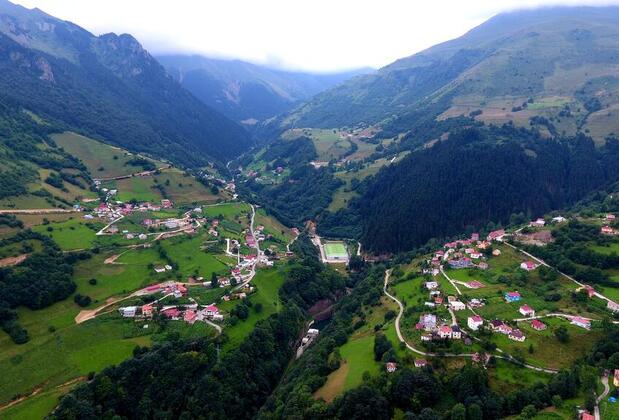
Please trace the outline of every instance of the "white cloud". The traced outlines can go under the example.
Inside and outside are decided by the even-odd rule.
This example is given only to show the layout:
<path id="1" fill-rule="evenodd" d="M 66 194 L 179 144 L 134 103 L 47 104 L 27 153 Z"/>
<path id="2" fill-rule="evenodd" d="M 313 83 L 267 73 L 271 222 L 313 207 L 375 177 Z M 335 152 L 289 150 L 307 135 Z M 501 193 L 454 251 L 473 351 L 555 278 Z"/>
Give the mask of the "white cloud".
<path id="1" fill-rule="evenodd" d="M 27 7 L 37 7 L 59 18 L 71 21 L 97 34 L 108 32 L 130 33 L 140 40 L 151 53 L 181 52 L 242 59 L 295 69 L 328 71 L 366 66 L 379 67 L 443 41 L 457 37 L 497 13 L 515 8 L 562 4 L 573 5 L 588 4 L 592 5 L 615 4 L 619 1 L 531 0 L 433 0 L 427 1 L 407 0 L 177 0 L 13 0 Z"/>

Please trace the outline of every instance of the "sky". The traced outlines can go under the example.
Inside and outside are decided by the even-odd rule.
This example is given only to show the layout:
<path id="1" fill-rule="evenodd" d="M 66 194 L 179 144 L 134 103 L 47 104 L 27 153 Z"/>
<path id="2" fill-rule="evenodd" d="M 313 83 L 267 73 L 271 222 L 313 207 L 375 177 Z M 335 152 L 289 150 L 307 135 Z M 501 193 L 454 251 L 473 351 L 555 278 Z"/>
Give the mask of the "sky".
<path id="1" fill-rule="evenodd" d="M 285 69 L 318 72 L 330 72 L 363 67 L 378 68 L 441 42 L 458 37 L 497 13 L 516 9 L 560 5 L 597 5 L 618 4 L 619 0 L 448 0 L 231 0 L 11 0 L 29 8 L 37 7 L 54 16 L 77 24 L 98 35 L 110 32 L 133 34 L 153 55 L 172 53 L 197 54 L 220 58 L 236 58 Z"/>

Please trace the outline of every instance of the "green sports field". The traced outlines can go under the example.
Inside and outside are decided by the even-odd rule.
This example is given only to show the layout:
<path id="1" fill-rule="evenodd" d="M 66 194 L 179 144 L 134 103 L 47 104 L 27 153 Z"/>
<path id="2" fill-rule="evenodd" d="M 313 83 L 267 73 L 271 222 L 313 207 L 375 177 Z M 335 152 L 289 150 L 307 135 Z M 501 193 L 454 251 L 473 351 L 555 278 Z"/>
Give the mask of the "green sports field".
<path id="1" fill-rule="evenodd" d="M 325 253 L 328 259 L 337 258 L 347 258 L 348 254 L 346 248 L 344 244 L 340 242 L 341 243 L 332 242 L 334 243 L 328 243 L 324 244 Z"/>

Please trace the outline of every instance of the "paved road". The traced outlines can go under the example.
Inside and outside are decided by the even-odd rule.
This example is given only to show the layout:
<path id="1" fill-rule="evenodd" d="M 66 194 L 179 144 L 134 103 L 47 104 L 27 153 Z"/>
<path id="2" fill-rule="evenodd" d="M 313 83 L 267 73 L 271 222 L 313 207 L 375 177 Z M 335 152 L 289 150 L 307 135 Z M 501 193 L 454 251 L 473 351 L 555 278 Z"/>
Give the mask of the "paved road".
<path id="1" fill-rule="evenodd" d="M 401 332 L 400 326 L 400 322 L 404 311 L 404 307 L 401 301 L 388 292 L 388 285 L 391 273 L 391 270 L 386 270 L 385 273 L 383 290 L 385 295 L 395 302 L 396 302 L 399 307 L 399 311 L 395 321 L 396 333 L 400 342 L 404 343 L 408 349 L 422 356 L 437 357 L 457 357 L 470 358 L 474 355 L 471 353 L 449 353 L 441 354 L 423 351 L 414 347 L 407 342 Z M 508 354 L 497 348 L 497 351 L 505 355 L 494 355 L 495 358 L 506 360 L 532 370 L 553 374 L 559 372 L 555 369 L 543 368 L 520 362 Z"/>

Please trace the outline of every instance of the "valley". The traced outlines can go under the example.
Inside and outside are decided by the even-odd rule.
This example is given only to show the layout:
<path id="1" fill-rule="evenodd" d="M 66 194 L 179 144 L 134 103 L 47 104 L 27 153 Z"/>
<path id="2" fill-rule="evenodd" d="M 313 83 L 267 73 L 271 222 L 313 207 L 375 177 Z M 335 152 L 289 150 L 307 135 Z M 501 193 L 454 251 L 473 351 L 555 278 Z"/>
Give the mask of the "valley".
<path id="1" fill-rule="evenodd" d="M 259 49 L 252 61 L 201 55 L 210 48 L 243 34 L 243 46 L 273 30 L 273 42 L 307 36 L 308 28 L 265 27 L 266 2 L 250 21 L 240 20 L 215 37 L 188 40 L 183 30 L 166 44 L 164 33 L 180 15 L 189 29 L 211 30 L 220 19 L 214 5 L 171 7 L 165 24 L 131 34 L 91 32 L 65 18 L 0 0 L 0 373 L 0 419 L 148 419 L 613 420 L 619 418 L 619 142 L 616 60 L 619 52 L 619 6 L 553 6 L 499 12 L 459 36 L 372 70 L 361 66 L 326 72 L 298 70 L 286 60 Z M 337 42 L 338 56 L 374 52 L 372 44 L 345 52 Z M 192 28 L 188 14 L 202 17 L 201 28 Z M 408 36 L 426 38 L 412 23 Z M 121 15 L 130 22 L 134 12 L 128 5 Z M 340 25 L 358 18 L 352 9 Z"/>

